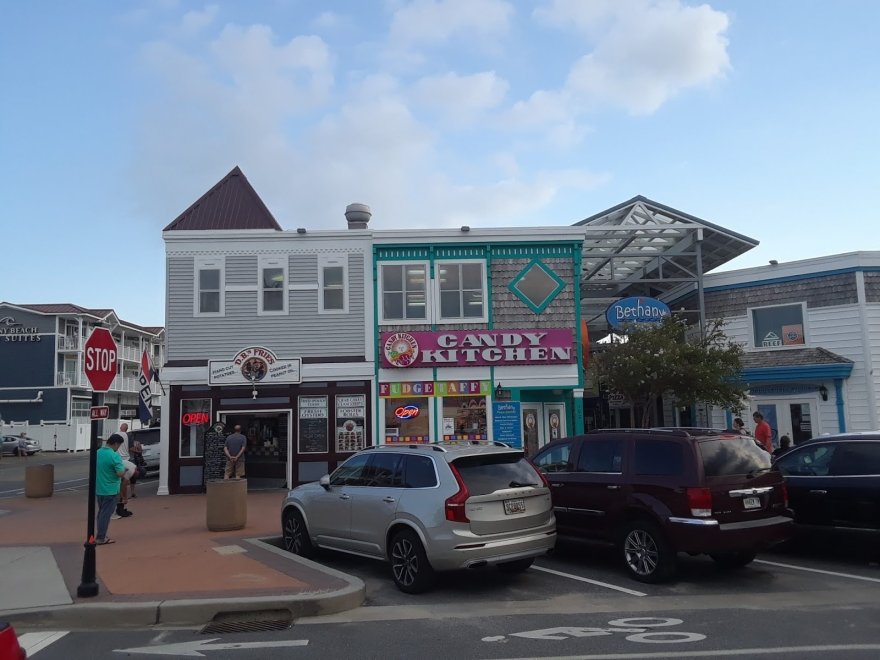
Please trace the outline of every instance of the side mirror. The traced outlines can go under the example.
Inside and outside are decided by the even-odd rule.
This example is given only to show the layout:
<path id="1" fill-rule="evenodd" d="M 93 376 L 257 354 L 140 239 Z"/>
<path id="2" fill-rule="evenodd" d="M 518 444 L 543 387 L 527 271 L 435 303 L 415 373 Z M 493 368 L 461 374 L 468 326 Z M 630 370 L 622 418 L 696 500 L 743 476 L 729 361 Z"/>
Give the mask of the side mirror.
<path id="1" fill-rule="evenodd" d="M 325 475 L 320 478 L 319 482 L 322 487 L 329 492 L 330 488 L 330 477 L 329 475 Z"/>

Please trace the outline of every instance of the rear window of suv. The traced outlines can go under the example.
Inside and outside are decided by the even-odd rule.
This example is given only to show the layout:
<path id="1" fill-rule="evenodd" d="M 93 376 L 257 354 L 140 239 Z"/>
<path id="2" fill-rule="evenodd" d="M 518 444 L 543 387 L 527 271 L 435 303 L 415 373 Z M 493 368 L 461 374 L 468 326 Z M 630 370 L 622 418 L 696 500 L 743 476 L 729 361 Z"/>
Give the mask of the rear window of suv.
<path id="1" fill-rule="evenodd" d="M 132 434 L 133 438 L 139 441 L 143 445 L 152 445 L 160 443 L 160 430 L 157 428 L 152 430 L 133 432 Z"/>
<path id="2" fill-rule="evenodd" d="M 747 474 L 770 467 L 771 463 L 771 455 L 756 445 L 752 437 L 732 436 L 704 440 L 698 443 L 699 449 L 702 459 L 705 476 L 710 477 Z"/>
<path id="3" fill-rule="evenodd" d="M 533 466 L 519 453 L 512 454 L 494 454 L 465 457 L 458 459 L 453 462 L 466 486 L 470 495 L 484 495 L 492 493 L 498 490 L 527 485 L 538 487 L 543 485 L 542 479 Z"/>

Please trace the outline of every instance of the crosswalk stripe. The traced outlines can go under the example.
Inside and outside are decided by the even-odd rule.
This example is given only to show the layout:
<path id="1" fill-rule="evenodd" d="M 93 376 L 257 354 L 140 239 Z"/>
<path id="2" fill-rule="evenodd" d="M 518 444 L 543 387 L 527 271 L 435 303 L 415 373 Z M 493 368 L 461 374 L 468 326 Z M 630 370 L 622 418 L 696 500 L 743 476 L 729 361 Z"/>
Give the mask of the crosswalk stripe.
<path id="1" fill-rule="evenodd" d="M 41 632 L 27 633 L 19 635 L 19 643 L 27 653 L 29 658 L 50 645 L 67 635 L 69 631 L 43 631 Z"/>

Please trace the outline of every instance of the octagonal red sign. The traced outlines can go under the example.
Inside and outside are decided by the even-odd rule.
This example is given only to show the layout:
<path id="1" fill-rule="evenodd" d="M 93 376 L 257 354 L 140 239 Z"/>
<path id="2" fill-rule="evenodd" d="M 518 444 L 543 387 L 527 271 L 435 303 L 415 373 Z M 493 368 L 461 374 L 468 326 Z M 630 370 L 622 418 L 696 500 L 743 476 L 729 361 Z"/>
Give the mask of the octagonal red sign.
<path id="1" fill-rule="evenodd" d="M 118 357 L 117 346 L 109 330 L 102 328 L 95 328 L 84 345 L 84 372 L 94 390 L 100 392 L 106 392 L 110 387 L 117 373 Z"/>

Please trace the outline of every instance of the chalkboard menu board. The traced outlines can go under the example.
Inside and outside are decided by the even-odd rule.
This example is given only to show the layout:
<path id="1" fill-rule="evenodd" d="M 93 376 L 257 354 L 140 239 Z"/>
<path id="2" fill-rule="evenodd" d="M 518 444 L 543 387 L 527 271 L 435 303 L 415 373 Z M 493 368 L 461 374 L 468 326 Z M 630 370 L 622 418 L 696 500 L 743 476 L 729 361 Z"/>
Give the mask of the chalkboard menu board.
<path id="1" fill-rule="evenodd" d="M 223 424 L 218 424 L 205 434 L 204 441 L 204 446 L 203 485 L 209 481 L 214 480 L 223 479 L 227 460 L 224 451 L 226 435 L 223 431 Z"/>
<path id="2" fill-rule="evenodd" d="M 327 453 L 329 449 L 329 429 L 328 396 L 299 396 L 298 443 L 299 453 Z"/>

